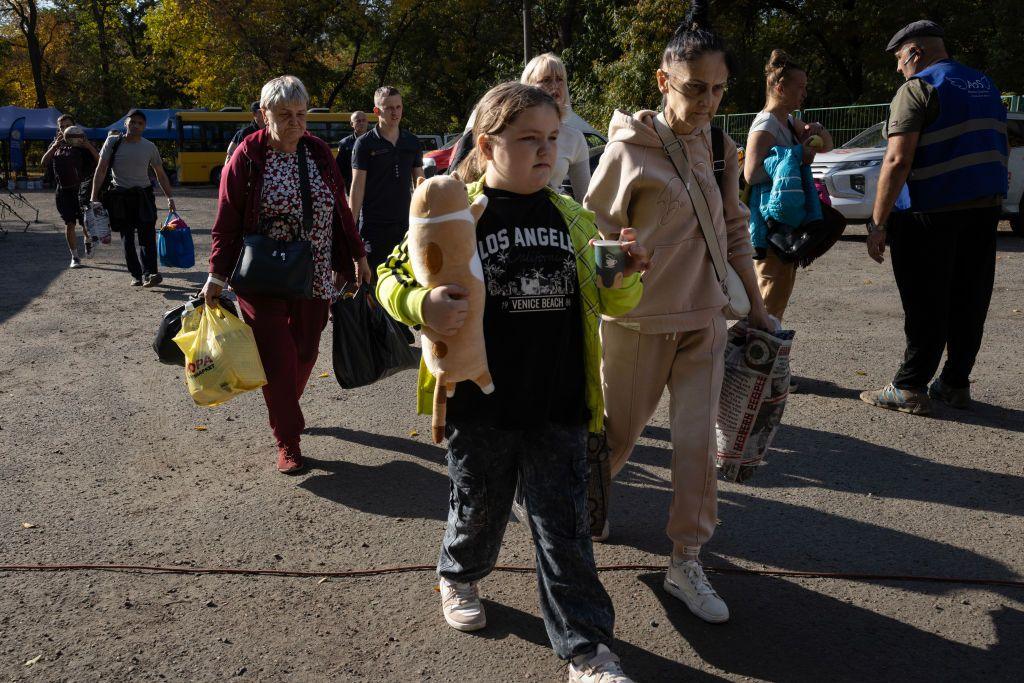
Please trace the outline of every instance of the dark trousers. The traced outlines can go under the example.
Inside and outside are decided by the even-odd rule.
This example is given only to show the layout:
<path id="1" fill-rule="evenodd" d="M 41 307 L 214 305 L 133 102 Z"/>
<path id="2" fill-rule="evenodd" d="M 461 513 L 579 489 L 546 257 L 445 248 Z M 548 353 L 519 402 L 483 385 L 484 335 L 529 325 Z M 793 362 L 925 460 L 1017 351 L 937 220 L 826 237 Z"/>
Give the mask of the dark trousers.
<path id="1" fill-rule="evenodd" d="M 966 388 L 980 347 L 994 281 L 997 230 L 1000 213 L 999 207 L 926 214 L 899 214 L 894 217 L 890 236 L 891 260 L 905 315 L 906 350 L 904 360 L 893 381 L 896 388 L 924 390 L 936 372 L 945 349 L 947 358 L 940 377 L 944 383 L 953 388 Z"/>
<path id="2" fill-rule="evenodd" d="M 156 234 L 156 207 L 152 188 L 136 188 L 129 190 L 117 190 L 110 192 L 103 202 L 111 216 L 112 228 L 121 233 L 127 267 L 132 276 L 137 279 L 158 273 Z M 138 250 L 136 246 L 136 235 L 138 240 Z"/>
<path id="3" fill-rule="evenodd" d="M 497 560 L 517 483 L 521 482 L 535 546 L 539 600 L 544 623 L 554 651 L 562 660 L 593 651 L 599 643 L 612 646 L 614 615 L 612 604 L 598 577 L 591 543 L 587 493 L 588 470 L 585 427 L 552 426 L 531 431 L 503 431 L 485 425 L 448 422 L 450 509 L 438 565 L 438 575 L 455 582 L 474 582 L 490 574 Z"/>
<path id="4" fill-rule="evenodd" d="M 387 260 L 396 246 L 400 244 L 408 231 L 408 222 L 384 222 L 360 221 L 359 231 L 367 251 L 367 259 L 373 273 L 376 273 L 376 268 Z"/>
<path id="5" fill-rule="evenodd" d="M 297 299 L 291 300 L 239 294 L 237 298 L 245 322 L 251 326 L 268 382 L 262 389 L 268 412 L 270 425 L 278 447 L 298 447 L 305 424 L 299 401 L 318 356 L 320 336 L 328 320 L 329 301 L 322 299 Z"/>
<path id="6" fill-rule="evenodd" d="M 126 226 L 122 227 L 121 234 L 127 268 L 134 278 L 141 279 L 145 276 L 153 275 L 158 273 L 156 236 L 155 225 L 132 227 Z M 136 245 L 136 233 L 138 237 L 138 249 Z"/>

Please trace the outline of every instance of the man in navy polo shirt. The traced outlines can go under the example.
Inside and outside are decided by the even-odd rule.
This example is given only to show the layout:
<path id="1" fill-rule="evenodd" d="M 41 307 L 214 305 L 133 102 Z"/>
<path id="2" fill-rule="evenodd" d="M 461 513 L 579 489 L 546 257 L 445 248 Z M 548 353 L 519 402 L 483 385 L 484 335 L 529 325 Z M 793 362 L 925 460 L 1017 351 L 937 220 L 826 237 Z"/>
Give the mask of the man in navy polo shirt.
<path id="1" fill-rule="evenodd" d="M 345 183 L 345 192 L 351 196 L 352 184 L 352 159 L 355 142 L 369 130 L 368 118 L 365 112 L 357 110 L 351 114 L 350 120 L 354 133 L 342 139 L 339 143 L 336 161 Z"/>
<path id="2" fill-rule="evenodd" d="M 421 146 L 417 137 L 399 127 L 403 112 L 402 98 L 398 90 L 390 86 L 383 86 L 376 91 L 374 97 L 374 112 L 378 117 L 378 125 L 356 140 L 352 155 L 353 174 L 351 192 L 351 206 L 353 215 L 358 217 L 360 234 L 365 244 L 369 263 L 374 272 L 402 240 L 407 232 L 409 208 L 415 178 L 424 177 Z"/>

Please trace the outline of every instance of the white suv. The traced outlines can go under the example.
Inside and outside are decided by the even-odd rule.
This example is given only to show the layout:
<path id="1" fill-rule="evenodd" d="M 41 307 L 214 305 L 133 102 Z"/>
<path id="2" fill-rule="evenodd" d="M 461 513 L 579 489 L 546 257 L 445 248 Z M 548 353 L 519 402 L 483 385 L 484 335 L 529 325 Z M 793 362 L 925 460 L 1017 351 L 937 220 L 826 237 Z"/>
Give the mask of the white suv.
<path id="1" fill-rule="evenodd" d="M 827 189 L 832 200 L 832 205 L 851 222 L 865 222 L 870 218 L 875 198 L 880 168 L 884 155 L 886 142 L 881 133 L 883 124 L 879 123 L 866 130 L 842 146 L 828 153 L 818 154 L 812 166 L 814 178 L 822 181 Z M 1010 221 L 1015 233 L 1024 237 L 1024 220 L 1021 215 L 1021 203 L 1024 190 L 1024 113 L 1008 113 L 1009 165 L 1009 191 L 1003 206 L 1003 213 Z"/>

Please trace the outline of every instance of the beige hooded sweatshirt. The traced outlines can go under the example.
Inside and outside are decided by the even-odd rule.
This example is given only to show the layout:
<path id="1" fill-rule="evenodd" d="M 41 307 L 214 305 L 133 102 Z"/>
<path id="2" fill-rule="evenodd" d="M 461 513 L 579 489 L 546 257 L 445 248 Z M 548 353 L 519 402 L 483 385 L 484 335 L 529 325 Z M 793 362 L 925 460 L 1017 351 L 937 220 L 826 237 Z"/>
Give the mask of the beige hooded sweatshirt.
<path id="1" fill-rule="evenodd" d="M 686 189 L 665 152 L 651 120 L 656 112 L 642 111 L 633 116 L 617 111 L 610 122 L 608 143 L 591 182 L 584 206 L 595 213 L 597 226 L 603 235 L 617 233 L 624 227 L 636 228 L 639 242 L 649 250 L 651 264 L 643 276 L 644 288 L 642 299 L 632 311 L 618 318 L 605 318 L 645 334 L 662 334 L 704 329 L 727 302 L 716 277 L 709 251 Z M 748 210 L 739 200 L 739 167 L 736 145 L 727 134 L 725 140 L 724 203 L 713 173 L 710 125 L 706 125 L 683 137 L 687 146 L 693 180 L 702 186 L 714 220 L 717 237 L 736 271 L 751 270 L 753 250 L 749 239 Z"/>

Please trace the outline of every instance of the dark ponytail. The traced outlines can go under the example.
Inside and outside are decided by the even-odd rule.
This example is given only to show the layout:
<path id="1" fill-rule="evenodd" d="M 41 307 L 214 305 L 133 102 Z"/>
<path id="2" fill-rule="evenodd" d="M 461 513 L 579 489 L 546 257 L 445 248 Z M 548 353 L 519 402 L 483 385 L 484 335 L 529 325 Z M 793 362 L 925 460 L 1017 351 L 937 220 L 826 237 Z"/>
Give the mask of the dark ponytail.
<path id="1" fill-rule="evenodd" d="M 735 60 L 729 52 L 722 37 L 712 29 L 710 17 L 710 0 L 693 0 L 686 17 L 676 30 L 666 47 L 662 61 L 663 67 L 668 66 L 675 62 L 691 62 L 708 53 L 719 52 L 723 54 L 730 76 L 734 75 L 736 70 Z"/>

